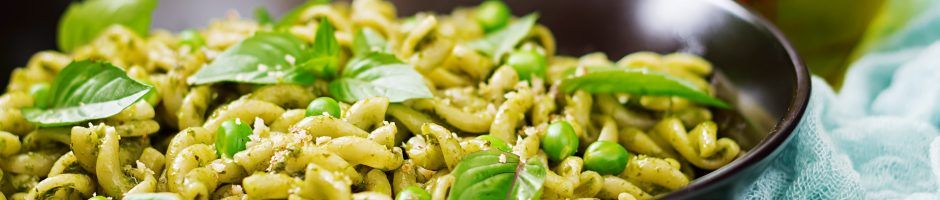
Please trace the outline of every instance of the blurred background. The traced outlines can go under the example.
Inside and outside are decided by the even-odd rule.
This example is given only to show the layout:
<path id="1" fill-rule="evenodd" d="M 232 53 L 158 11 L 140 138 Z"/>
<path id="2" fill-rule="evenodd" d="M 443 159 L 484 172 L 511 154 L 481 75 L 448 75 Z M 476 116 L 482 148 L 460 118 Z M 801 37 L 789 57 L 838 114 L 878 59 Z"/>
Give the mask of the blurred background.
<path id="1" fill-rule="evenodd" d="M 852 60 L 867 50 L 881 38 L 905 24 L 910 15 L 904 13 L 915 13 L 922 7 L 918 6 L 929 0 L 740 0 L 738 2 L 748 6 L 776 24 L 792 42 L 812 72 L 824 78 L 837 89 L 841 83 L 843 74 Z M 3 3 L 8 12 L 0 12 L 0 19 L 4 28 L 0 33 L 0 67 L 17 67 L 25 65 L 29 57 L 36 52 L 56 48 L 55 40 L 58 21 L 70 1 L 66 0 L 44 0 L 42 1 L 7 1 Z M 264 5 L 274 16 L 304 2 L 302 0 L 162 0 L 155 13 L 153 28 L 177 31 L 191 27 L 204 27 L 213 19 L 222 17 L 234 10 L 244 17 L 250 17 L 256 7 Z M 168 10 L 180 10 L 186 12 L 188 16 L 176 15 Z M 608 0 L 594 0 L 600 3 Z"/>

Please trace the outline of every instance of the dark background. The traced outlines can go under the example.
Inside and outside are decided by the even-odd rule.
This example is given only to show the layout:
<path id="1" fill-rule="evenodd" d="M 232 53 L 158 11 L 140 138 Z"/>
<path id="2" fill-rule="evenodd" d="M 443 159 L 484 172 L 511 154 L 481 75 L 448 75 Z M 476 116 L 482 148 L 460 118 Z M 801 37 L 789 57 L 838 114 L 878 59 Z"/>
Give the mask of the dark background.
<path id="1" fill-rule="evenodd" d="M 41 1 L 5 1 L 1 4 L 5 11 L 0 13 L 0 24 L 3 28 L 0 31 L 0 68 L 6 69 L 23 66 L 27 63 L 29 57 L 39 51 L 52 49 L 56 49 L 55 39 L 59 16 L 63 13 L 69 2 L 66 0 L 43 0 Z M 9 77 L 6 73 L 0 73 L 8 76 L 0 77 L 4 84 Z"/>

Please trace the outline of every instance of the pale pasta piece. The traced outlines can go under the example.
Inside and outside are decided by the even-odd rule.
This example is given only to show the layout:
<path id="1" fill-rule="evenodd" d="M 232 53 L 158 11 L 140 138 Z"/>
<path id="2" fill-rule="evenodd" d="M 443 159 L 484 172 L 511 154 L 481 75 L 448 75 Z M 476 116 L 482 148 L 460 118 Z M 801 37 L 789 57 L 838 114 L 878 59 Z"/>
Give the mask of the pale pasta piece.
<path id="1" fill-rule="evenodd" d="M 305 118 L 305 110 L 301 109 L 292 109 L 286 111 L 280 116 L 272 122 L 269 127 L 272 131 L 283 132 L 289 132 L 291 126 L 295 124 Z"/>
<path id="2" fill-rule="evenodd" d="M 20 92 L 14 91 L 15 92 L 10 92 L 0 95 L 0 108 L 6 108 L 19 109 L 32 107 L 34 104 L 34 100 L 32 96 L 25 92 L 21 91 Z"/>
<path id="3" fill-rule="evenodd" d="M 385 145 L 387 148 L 391 148 L 395 147 L 399 143 L 395 141 L 398 134 L 398 129 L 396 124 L 393 122 L 380 127 L 375 129 L 369 134 L 368 139 L 369 139 L 379 144 Z"/>
<path id="4" fill-rule="evenodd" d="M 519 77 L 517 72 L 511 67 L 507 66 L 501 66 L 495 71 L 489 79 L 487 83 L 480 86 L 480 92 L 482 96 L 493 102 L 500 103 L 504 100 L 504 92 L 511 89 L 516 86 L 519 81 Z"/>
<path id="5" fill-rule="evenodd" d="M 681 121 L 675 118 L 668 117 L 657 124 L 655 128 L 655 132 L 663 137 L 683 157 L 695 166 L 705 169 L 716 169 L 730 162 L 735 159 L 740 151 L 740 147 L 732 140 L 725 138 L 719 139 L 712 144 L 707 142 L 714 140 L 714 128 L 714 124 L 705 123 L 698 125 L 707 127 L 698 128 L 694 135 L 690 136 L 686 131 Z M 703 146 L 694 146 L 693 141 L 702 141 Z M 715 154 L 711 157 L 703 157 L 702 154 Z M 690 137 L 697 137 L 701 139 L 690 139 Z M 705 152 L 701 152 L 702 149 L 708 150 Z M 715 145 L 715 147 L 707 147 L 711 145 Z M 716 155 L 716 151 L 721 153 Z"/>
<path id="6" fill-rule="evenodd" d="M 291 109 L 296 108 L 306 108 L 307 105 L 317 97 L 308 89 L 298 85 L 290 84 L 279 84 L 275 85 L 263 86 L 248 94 L 248 98 L 273 103 L 283 108 Z"/>
<path id="7" fill-rule="evenodd" d="M 564 108 L 563 112 L 565 117 L 574 128 L 576 134 L 580 138 L 581 145 L 586 145 L 592 143 L 596 140 L 595 133 L 590 120 L 592 105 L 595 99 L 589 94 L 582 91 L 578 91 L 566 98 L 567 104 Z"/>
<path id="8" fill-rule="evenodd" d="M 196 180 L 188 178 L 189 173 L 196 169 L 207 165 L 213 160 L 217 158 L 214 149 L 210 146 L 203 144 L 195 144 L 181 150 L 175 157 L 168 162 L 169 165 L 166 172 L 167 180 L 167 185 L 170 192 L 176 192 L 180 193 L 187 191 L 197 192 L 198 189 L 209 189 L 204 184 L 199 188 L 201 183 L 188 183 Z M 200 172 L 204 174 L 209 172 Z"/>
<path id="9" fill-rule="evenodd" d="M 328 116 L 320 115 L 322 116 L 316 116 L 306 117 L 295 124 L 290 129 L 291 132 L 296 132 L 301 131 L 305 134 L 315 137 L 325 136 L 334 137 L 339 137 L 350 136 L 364 138 L 368 137 L 369 133 L 346 121 Z"/>
<path id="10" fill-rule="evenodd" d="M 615 199 L 623 193 L 627 193 L 637 199 L 652 199 L 653 197 L 649 194 L 640 189 L 640 188 L 625 180 L 615 176 L 607 175 L 603 176 L 604 180 L 604 185 L 598 194 L 598 197 L 605 199 Z"/>
<path id="11" fill-rule="evenodd" d="M 490 130 L 490 125 L 491 127 L 496 114 L 496 110 L 492 108 L 487 109 L 476 112 L 469 112 L 448 104 L 446 102 L 436 99 L 420 99 L 415 101 L 416 107 L 427 107 L 427 109 L 431 110 L 450 124 L 463 131 L 474 133 L 484 133 Z"/>
<path id="12" fill-rule="evenodd" d="M 409 160 L 405 160 L 401 167 L 393 171 L 391 183 L 394 195 L 399 193 L 409 186 L 421 186 L 417 181 L 416 166 L 412 163 L 410 158 Z"/>
<path id="13" fill-rule="evenodd" d="M 27 121 L 19 109 L 11 108 L 0 108 L 0 131 L 4 131 L 12 133 L 19 135 L 24 135 L 28 133 L 33 130 L 35 126 Z"/>
<path id="14" fill-rule="evenodd" d="M 438 144 L 441 150 L 444 161 L 448 168 L 449 169 L 454 169 L 460 160 L 465 155 L 455 134 L 449 131 L 445 128 L 436 124 L 429 123 L 422 126 L 422 130 L 421 134 L 425 136 L 430 141 L 435 141 L 431 144 Z"/>
<path id="15" fill-rule="evenodd" d="M 218 176 L 218 182 L 223 183 L 238 183 L 242 181 L 242 179 L 249 175 L 242 166 L 237 163 L 232 159 L 226 158 L 221 158 L 212 161 L 208 166 L 208 168 L 214 171 Z"/>
<path id="16" fill-rule="evenodd" d="M 78 161 L 73 152 L 68 152 L 57 159 L 48 173 L 47 177 L 51 177 L 62 174 L 71 173 L 80 173 L 84 172 L 81 170 L 77 170 L 81 168 L 81 167 Z"/>
<path id="17" fill-rule="evenodd" d="M 353 183 L 357 183 L 361 182 L 362 178 L 359 173 L 355 170 L 354 165 L 349 163 L 337 154 L 320 147 L 312 145 L 304 145 L 298 154 L 298 155 L 286 158 L 284 170 L 289 173 L 295 173 L 302 172 L 312 163 L 332 171 L 341 173 L 350 179 Z"/>
<path id="18" fill-rule="evenodd" d="M 285 199 L 290 195 L 290 191 L 301 185 L 301 180 L 296 179 L 287 175 L 280 173 L 258 173 L 244 178 L 243 185 L 248 198 L 253 199 Z"/>
<path id="19" fill-rule="evenodd" d="M 389 104 L 388 98 L 384 97 L 373 97 L 357 101 L 348 109 L 346 111 L 344 118 L 347 122 L 363 130 L 369 130 L 374 126 L 380 125 L 384 120 L 385 114 Z"/>
<path id="20" fill-rule="evenodd" d="M 299 191 L 299 196 L 310 199 L 351 199 L 352 193 L 350 187 L 352 183 L 350 179 L 342 174 L 325 169 L 316 164 L 309 164 L 306 170 L 303 185 Z"/>
<path id="21" fill-rule="evenodd" d="M 620 135 L 618 137 L 619 143 L 631 152 L 658 157 L 673 158 L 677 158 L 677 155 L 667 146 L 661 146 L 652 139 L 645 133 L 643 131 L 636 128 L 630 127 L 619 131 Z"/>
<path id="22" fill-rule="evenodd" d="M 176 115 L 178 119 L 178 125 L 181 129 L 185 128 L 202 126 L 204 122 L 206 113 L 209 105 L 214 98 L 215 94 L 209 86 L 201 86 L 194 88 L 184 97 L 179 110 Z"/>
<path id="23" fill-rule="evenodd" d="M 399 36 L 398 27 L 395 22 L 395 7 L 390 2 L 378 0 L 354 0 L 351 5 L 352 9 L 351 19 L 353 24 L 360 27 L 368 27 L 380 31 L 388 40 L 396 40 Z"/>
<path id="24" fill-rule="evenodd" d="M 269 122 L 273 121 L 283 113 L 286 111 L 284 109 L 272 103 L 264 101 L 245 99 L 240 99 L 221 107 L 214 111 L 212 115 L 208 118 L 202 127 L 213 133 L 217 130 L 220 125 L 225 121 L 237 118 L 244 122 L 254 122 L 255 117 L 263 119 L 264 122 Z"/>
<path id="25" fill-rule="evenodd" d="M 50 172 L 56 160 L 62 155 L 67 153 L 60 149 L 44 149 L 36 151 L 20 153 L 9 157 L 4 158 L 5 162 L 0 163 L 0 165 L 4 172 L 20 174 L 25 174 L 35 176 L 45 176 Z"/>
<path id="26" fill-rule="evenodd" d="M 604 185 L 604 178 L 599 174 L 593 171 L 585 171 L 579 175 L 579 185 L 575 188 L 575 192 L 574 197 L 595 197 L 603 189 Z"/>
<path id="27" fill-rule="evenodd" d="M 348 136 L 333 139 L 327 142 L 323 146 L 329 151 L 335 153 L 352 164 L 360 164 L 379 169 L 386 170 L 390 170 L 400 167 L 403 161 L 403 156 L 400 148 L 396 147 L 391 150 L 382 145 L 362 137 L 354 137 Z"/>
<path id="28" fill-rule="evenodd" d="M 409 157 L 409 160 L 413 161 L 415 165 L 420 166 L 426 169 L 434 170 L 438 170 L 446 167 L 443 154 L 439 145 L 431 145 L 425 137 L 411 137 L 404 145 Z"/>
<path id="29" fill-rule="evenodd" d="M 531 108 L 534 100 L 534 95 L 527 87 L 519 90 L 514 93 L 509 93 L 506 102 L 499 106 L 497 113 L 490 127 L 490 134 L 507 142 L 511 143 L 515 143 L 517 136 L 515 132 L 520 122 L 524 119 L 526 111 Z"/>
<path id="30" fill-rule="evenodd" d="M 22 146 L 18 136 L 15 135 L 8 132 L 0 131 L 0 156 L 6 157 L 10 156 L 19 152 Z"/>
<path id="31" fill-rule="evenodd" d="M 615 98 L 609 95 L 596 95 L 596 104 L 601 112 L 614 118 L 620 127 L 635 127 L 643 129 L 651 127 L 656 122 L 649 116 L 626 108 L 620 105 Z"/>
<path id="32" fill-rule="evenodd" d="M 388 107 L 387 114 L 393 117 L 411 132 L 413 133 L 417 133 L 421 132 L 421 127 L 426 123 L 434 123 L 434 120 L 428 115 L 403 105 L 399 104 L 392 104 Z"/>
<path id="33" fill-rule="evenodd" d="M 32 56 L 27 63 L 26 68 L 32 68 L 43 69 L 43 70 L 56 73 L 62 70 L 65 66 L 69 64 L 72 60 L 68 55 L 58 52 L 52 51 L 40 51 Z"/>
<path id="34" fill-rule="evenodd" d="M 473 49 L 461 44 L 457 44 L 453 48 L 449 57 L 442 63 L 449 68 L 456 68 L 468 75 L 471 80 L 478 81 L 488 77 L 495 65 L 490 59 L 482 55 Z"/>
<path id="35" fill-rule="evenodd" d="M 443 200 L 447 198 L 446 196 L 450 188 L 453 184 L 455 180 L 455 177 L 447 171 L 443 171 L 438 173 L 432 178 L 428 182 L 430 183 L 425 187 L 431 195 L 432 200 Z"/>
<path id="36" fill-rule="evenodd" d="M 667 160 L 645 156 L 646 155 L 639 155 L 631 158 L 628 163 L 626 168 L 620 176 L 629 178 L 631 180 L 638 180 L 644 182 L 651 183 L 673 190 L 686 186 L 690 181 L 679 169 L 678 162 L 673 160 L 672 164 Z"/>
<path id="37" fill-rule="evenodd" d="M 392 195 L 392 188 L 387 176 L 383 171 L 377 169 L 373 169 L 368 171 L 364 178 L 364 191 L 373 192 L 387 196 Z"/>
<path id="38" fill-rule="evenodd" d="M 40 182 L 32 189 L 29 192 L 25 197 L 25 199 L 38 199 L 47 195 L 50 195 L 50 192 L 55 193 L 58 191 L 65 191 L 60 189 L 66 188 L 71 189 L 67 191 L 76 192 L 81 198 L 89 198 L 95 191 L 95 185 L 93 179 L 83 174 L 62 174 L 60 175 L 54 176 L 47 178 Z"/>
<path id="39" fill-rule="evenodd" d="M 120 156 L 120 147 L 119 145 L 120 137 L 113 127 L 102 127 L 104 136 L 101 140 L 95 166 L 95 173 L 98 178 L 97 181 L 101 188 L 107 195 L 115 197 L 122 197 L 139 183 L 131 181 L 135 179 L 125 176 L 124 169 Z"/>
<path id="40" fill-rule="evenodd" d="M 178 119 L 177 115 L 182 104 L 182 102 L 188 91 L 185 75 L 175 71 L 171 71 L 166 74 L 153 77 L 154 85 L 157 89 L 161 98 L 160 101 L 162 109 L 157 111 L 157 112 L 162 120 L 171 127 L 178 128 Z"/>

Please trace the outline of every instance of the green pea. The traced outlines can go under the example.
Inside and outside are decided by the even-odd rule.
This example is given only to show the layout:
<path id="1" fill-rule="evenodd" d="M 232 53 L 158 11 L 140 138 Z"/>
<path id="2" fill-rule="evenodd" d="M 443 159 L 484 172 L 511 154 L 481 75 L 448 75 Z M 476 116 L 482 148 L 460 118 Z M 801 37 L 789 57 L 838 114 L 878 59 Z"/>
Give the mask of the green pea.
<path id="1" fill-rule="evenodd" d="M 252 134 L 252 130 L 247 123 L 243 123 L 240 119 L 237 118 L 223 122 L 217 132 L 215 146 L 216 144 L 217 154 L 227 158 L 232 158 L 233 155 L 245 149 L 246 147 L 246 143 L 250 140 L 249 137 Z"/>
<path id="2" fill-rule="evenodd" d="M 517 50 L 510 53 L 507 59 L 506 64 L 512 67 L 518 73 L 520 80 L 530 80 L 532 75 L 536 76 L 543 79 L 545 78 L 547 62 L 545 56 L 538 52 L 534 50 Z"/>
<path id="3" fill-rule="evenodd" d="M 397 194 L 395 200 L 430 200 L 431 196 L 429 192 L 419 187 L 413 185 L 405 188 Z"/>
<path id="4" fill-rule="evenodd" d="M 583 157 L 584 159 L 584 165 L 586 169 L 597 172 L 604 175 L 619 175 L 625 168 L 629 159 L 632 155 L 618 143 L 607 141 L 597 141 L 588 146 Z"/>
<path id="5" fill-rule="evenodd" d="M 30 87 L 30 95 L 33 97 L 34 101 L 34 107 L 42 109 L 46 107 L 49 101 L 50 96 L 50 88 L 48 84 L 44 83 L 40 83 L 34 85 Z"/>
<path id="6" fill-rule="evenodd" d="M 541 141 L 541 145 L 548 158 L 554 161 L 560 161 L 569 156 L 573 155 L 577 152 L 579 144 L 579 139 L 570 123 L 566 121 L 558 121 L 549 125 L 547 132 L 543 139 Z"/>
<path id="7" fill-rule="evenodd" d="M 181 46 L 186 45 L 190 46 L 193 49 L 199 48 L 205 45 L 204 39 L 202 37 L 198 32 L 198 31 L 192 29 L 188 29 L 180 32 L 180 44 Z"/>
<path id="8" fill-rule="evenodd" d="M 482 135 L 477 137 L 477 139 L 483 140 L 488 142 L 490 147 L 503 151 L 507 152 L 511 152 L 511 147 L 503 140 L 499 138 L 489 135 Z"/>
<path id="9" fill-rule="evenodd" d="M 333 98 L 327 97 L 319 97 L 311 102 L 308 106 L 306 112 L 305 116 L 317 116 L 322 115 L 325 113 L 335 118 L 340 118 L 340 108 L 338 103 Z"/>
<path id="10" fill-rule="evenodd" d="M 480 4 L 476 9 L 475 13 L 475 17 L 478 22 L 483 27 L 485 32 L 491 32 L 499 29 L 505 26 L 508 22 L 511 16 L 511 12 L 509 8 L 505 3 L 500 0 L 487 0 Z"/>

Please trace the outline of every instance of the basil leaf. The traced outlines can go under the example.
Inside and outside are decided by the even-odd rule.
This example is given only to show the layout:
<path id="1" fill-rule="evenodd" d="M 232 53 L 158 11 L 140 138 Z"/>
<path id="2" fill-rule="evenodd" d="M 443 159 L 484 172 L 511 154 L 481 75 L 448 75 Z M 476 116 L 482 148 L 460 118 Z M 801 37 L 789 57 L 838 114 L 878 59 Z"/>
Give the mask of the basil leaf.
<path id="1" fill-rule="evenodd" d="M 370 97 L 383 96 L 388 97 L 390 102 L 401 102 L 409 99 L 422 98 L 431 98 L 432 94 L 423 81 L 423 77 L 412 66 L 401 61 L 391 54 L 385 53 L 370 53 L 372 54 L 351 59 L 338 79 L 333 80 L 329 85 L 329 91 L 336 99 L 346 102 L 352 102 Z"/>
<path id="2" fill-rule="evenodd" d="M 255 8 L 254 12 L 254 16 L 256 20 L 257 20 L 259 24 L 270 24 L 272 23 L 272 19 L 267 9 L 263 6 L 260 6 Z"/>
<path id="3" fill-rule="evenodd" d="M 274 29 L 280 31 L 284 31 L 294 25 L 302 13 L 304 11 L 311 7 L 318 5 L 327 4 L 331 2 L 331 0 L 309 0 L 303 4 L 291 10 L 283 16 L 281 18 L 274 26 Z"/>
<path id="4" fill-rule="evenodd" d="M 95 39 L 98 35 L 110 26 L 116 24 L 122 25 L 142 36 L 147 35 L 151 24 L 152 14 L 157 5 L 157 0 L 87 0 L 85 1 L 72 3 L 65 12 L 60 20 L 57 37 L 58 46 L 62 51 L 69 52 L 80 46 L 88 43 Z"/>
<path id="5" fill-rule="evenodd" d="M 699 90 L 693 85 L 685 81 L 666 74 L 648 71 L 649 70 L 607 70 L 594 73 L 588 73 L 578 77 L 568 78 L 563 80 L 560 87 L 563 91 L 570 92 L 581 90 L 591 93 L 626 93 L 644 95 L 661 95 L 676 96 L 684 98 L 694 102 L 721 108 L 730 108 L 728 104 Z"/>
<path id="6" fill-rule="evenodd" d="M 373 29 L 366 27 L 357 32 L 354 38 L 353 43 L 352 50 L 355 56 L 361 56 L 373 52 L 389 52 L 387 49 L 387 42 L 381 34 L 377 32 Z"/>
<path id="7" fill-rule="evenodd" d="M 472 42 L 468 44 L 471 47 L 482 53 L 491 57 L 495 63 L 499 63 L 503 55 L 510 51 L 521 41 L 528 35 L 535 23 L 538 17 L 538 14 L 534 13 L 525 16 L 516 21 L 512 24 L 487 35 L 483 38 Z"/>
<path id="8" fill-rule="evenodd" d="M 339 58 L 339 54 L 340 48 L 334 34 L 335 30 L 330 21 L 325 18 L 323 18 L 317 28 L 311 54 L 311 58 L 301 66 L 319 77 L 327 79 L 335 77 L 338 72 Z"/>
<path id="9" fill-rule="evenodd" d="M 69 64 L 54 78 L 50 92 L 50 98 L 40 99 L 47 108 L 43 109 L 35 108 L 25 109 L 21 112 L 27 120 L 45 127 L 70 125 L 92 120 L 106 118 L 118 113 L 139 100 L 154 88 L 129 77 L 123 70 L 108 63 L 88 61 L 77 61 Z"/>
<path id="10" fill-rule="evenodd" d="M 520 165 L 517 169 L 516 175 L 510 195 L 510 199 L 537 199 L 540 197 L 542 188 L 547 174 L 547 170 L 539 159 L 535 158 L 530 158 L 524 163 L 520 163 Z"/>
<path id="11" fill-rule="evenodd" d="M 203 84 L 227 81 L 234 82 L 265 84 L 290 83 L 307 85 L 314 83 L 315 77 L 310 71 L 295 66 L 295 63 L 303 62 L 309 59 L 309 53 L 303 41 L 290 34 L 286 33 L 259 32 L 223 52 L 208 65 L 203 67 L 187 80 L 189 84 Z"/>
<path id="12" fill-rule="evenodd" d="M 533 158 L 521 163 L 517 155 L 492 149 L 473 153 L 464 157 L 456 167 L 453 172 L 455 180 L 448 194 L 448 200 L 481 199 L 538 199 L 541 193 L 542 186 L 547 172 L 542 163 L 537 159 Z"/>

